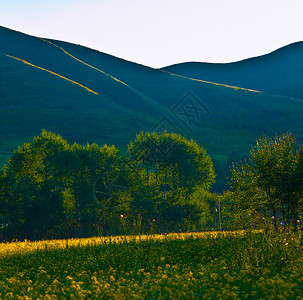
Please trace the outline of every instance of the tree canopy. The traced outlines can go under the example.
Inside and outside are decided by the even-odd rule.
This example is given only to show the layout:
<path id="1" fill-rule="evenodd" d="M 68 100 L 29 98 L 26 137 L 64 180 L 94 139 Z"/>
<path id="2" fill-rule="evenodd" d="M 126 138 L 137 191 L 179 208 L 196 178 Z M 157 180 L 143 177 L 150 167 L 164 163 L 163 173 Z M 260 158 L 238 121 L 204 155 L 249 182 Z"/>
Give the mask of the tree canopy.
<path id="1" fill-rule="evenodd" d="M 163 230 L 179 226 L 186 220 L 195 220 L 203 215 L 200 210 L 208 211 L 207 204 L 189 201 L 190 195 L 198 188 L 207 191 L 214 181 L 215 176 L 211 159 L 203 148 L 193 141 L 176 134 L 166 133 L 141 133 L 129 144 L 127 153 L 121 157 L 119 150 L 112 146 L 91 144 L 81 145 L 75 143 L 71 146 L 59 135 L 43 130 L 40 136 L 35 137 L 31 143 L 27 143 L 17 149 L 3 168 L 0 175 L 0 204 L 2 225 L 9 238 L 23 237 L 35 239 L 47 236 L 58 236 L 59 233 L 69 235 L 83 235 L 86 229 L 86 234 L 113 234 L 125 231 L 125 227 L 137 225 L 148 226 L 156 220 L 163 225 Z"/>
<path id="2" fill-rule="evenodd" d="M 297 142 L 295 138 L 290 132 L 273 138 L 263 137 L 258 140 L 255 147 L 251 151 L 248 161 L 233 166 L 232 171 L 232 175 L 230 184 L 236 204 L 236 208 L 241 216 L 246 220 L 250 217 L 256 223 L 261 221 L 271 219 L 275 226 L 282 225 L 296 224 L 301 221 L 302 209 L 303 176 L 302 175 L 303 148 Z"/>

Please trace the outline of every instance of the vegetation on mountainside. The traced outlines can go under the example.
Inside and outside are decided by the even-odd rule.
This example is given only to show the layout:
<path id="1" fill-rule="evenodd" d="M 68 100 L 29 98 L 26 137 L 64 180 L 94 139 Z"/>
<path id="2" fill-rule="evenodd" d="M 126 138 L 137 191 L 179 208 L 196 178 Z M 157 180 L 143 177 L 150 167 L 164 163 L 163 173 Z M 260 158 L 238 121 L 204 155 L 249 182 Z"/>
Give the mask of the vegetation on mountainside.
<path id="1" fill-rule="evenodd" d="M 70 144 L 76 142 L 80 144 L 92 143 L 114 145 L 124 154 L 128 144 L 141 129 L 147 132 L 163 127 L 164 119 L 168 131 L 179 133 L 188 138 L 192 138 L 205 147 L 212 159 L 217 176 L 216 182 L 212 187 L 212 191 L 221 192 L 228 189 L 225 178 L 229 175 L 229 162 L 237 156 L 239 160 L 248 155 L 250 147 L 258 137 L 264 134 L 272 138 L 277 134 L 290 130 L 295 133 L 299 141 L 302 141 L 301 120 L 303 103 L 292 98 L 280 96 L 285 94 L 272 91 L 270 95 L 262 89 L 258 92 L 253 92 L 236 82 L 232 85 L 240 88 L 227 87 L 228 82 L 215 83 L 219 80 L 204 82 L 174 75 L 133 63 L 77 45 L 34 37 L 0 27 L 0 74 L 4 74 L 0 82 L 0 134 L 0 164 L 4 164 L 9 156 L 17 147 L 25 142 L 29 142 L 44 129 L 64 136 Z M 296 92 L 297 88 L 290 83 L 302 80 L 299 73 L 290 72 L 289 76 L 283 76 L 287 85 L 284 89 Z M 294 56 L 286 48 L 283 55 L 283 61 L 289 61 Z M 270 83 L 275 87 L 283 87 L 272 75 Z M 276 67 L 273 75 L 281 74 L 281 67 Z M 300 53 L 296 57 L 296 67 L 301 62 Z M 266 74 L 266 66 L 261 70 L 258 74 Z M 97 96 L 82 87 L 95 91 Z M 245 71 L 250 75 L 253 71 Z"/>

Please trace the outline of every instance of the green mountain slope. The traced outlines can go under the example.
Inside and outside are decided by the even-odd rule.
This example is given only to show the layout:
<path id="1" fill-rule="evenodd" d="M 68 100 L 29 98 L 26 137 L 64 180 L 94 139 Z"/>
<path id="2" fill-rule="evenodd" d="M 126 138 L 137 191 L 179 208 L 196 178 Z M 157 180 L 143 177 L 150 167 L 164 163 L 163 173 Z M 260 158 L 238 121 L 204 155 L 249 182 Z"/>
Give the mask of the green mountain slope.
<path id="1" fill-rule="evenodd" d="M 260 90 L 265 92 L 303 99 L 303 42 L 297 42 L 279 49 L 269 54 L 233 63 L 222 64 L 191 62 L 178 64 L 162 68 L 164 70 L 177 74 L 198 79 L 211 81 L 249 88 Z"/>
<path id="2" fill-rule="evenodd" d="M 0 27 L 0 159 L 3 163 L 9 154 L 19 145 L 30 140 L 44 129 L 59 133 L 71 143 L 75 141 L 79 143 L 94 142 L 101 144 L 114 144 L 124 152 L 130 140 L 141 130 L 160 130 L 164 128 L 180 133 L 188 138 L 193 138 L 205 147 L 214 160 L 218 178 L 217 190 L 222 189 L 222 184 L 227 172 L 227 162 L 232 158 L 247 154 L 251 146 L 261 134 L 272 135 L 291 130 L 302 140 L 303 132 L 301 127 L 303 115 L 303 102 L 292 98 L 274 95 L 254 90 L 242 88 L 198 80 L 172 74 L 163 70 L 154 69 L 111 56 L 85 47 L 64 42 L 38 38 Z"/>

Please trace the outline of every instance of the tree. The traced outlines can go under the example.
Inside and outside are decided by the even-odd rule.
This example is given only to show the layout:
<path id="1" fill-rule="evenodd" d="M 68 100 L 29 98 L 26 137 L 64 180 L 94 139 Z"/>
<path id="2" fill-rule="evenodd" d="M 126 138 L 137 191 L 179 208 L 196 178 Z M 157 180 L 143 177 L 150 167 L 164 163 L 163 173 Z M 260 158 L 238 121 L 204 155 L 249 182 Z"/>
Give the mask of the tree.
<path id="1" fill-rule="evenodd" d="M 2 175 L 5 185 L 2 195 L 6 204 L 8 221 L 8 230 L 15 233 L 18 232 L 19 237 L 38 238 L 49 230 L 55 227 L 62 222 L 63 214 L 63 198 L 62 191 L 67 187 L 68 181 L 69 149 L 67 142 L 60 136 L 43 130 L 40 136 L 34 138 L 32 143 L 26 143 L 15 151 L 9 160 L 7 166 L 3 167 Z"/>
<path id="2" fill-rule="evenodd" d="M 250 217 L 256 221 L 272 219 L 275 226 L 282 224 L 296 224 L 301 217 L 302 203 L 302 186 L 303 182 L 302 171 L 302 147 L 299 146 L 295 138 L 292 134 L 288 133 L 271 139 L 267 137 L 263 137 L 258 140 L 256 146 L 250 151 L 250 157 L 247 162 L 233 166 L 230 186 L 237 204 L 236 207 L 245 218 Z"/>
<path id="3" fill-rule="evenodd" d="M 105 192 L 106 186 L 111 184 L 119 175 L 120 171 L 121 159 L 119 155 L 119 151 L 113 146 L 109 146 L 105 145 L 100 147 L 96 144 L 89 144 L 82 146 L 74 143 L 72 150 L 77 159 L 77 164 L 75 164 L 71 171 L 73 180 L 72 187 L 72 191 L 75 201 L 75 218 L 78 226 L 90 227 L 96 225 L 96 223 L 101 222 L 103 230 L 107 230 L 109 226 L 110 220 L 114 217 L 118 218 L 119 214 L 113 212 L 112 208 L 116 208 L 119 209 L 117 200 L 111 192 Z M 104 191 L 104 194 L 96 194 L 96 192 Z"/>
<path id="4" fill-rule="evenodd" d="M 207 191 L 214 181 L 215 176 L 211 159 L 206 153 L 205 149 L 198 145 L 195 141 L 187 139 L 177 134 L 165 132 L 161 134 L 155 132 L 151 133 L 146 133 L 142 132 L 137 135 L 135 140 L 128 145 L 128 150 L 127 155 L 130 174 L 129 178 L 133 179 L 131 186 L 133 200 L 132 204 L 135 211 L 140 212 L 144 211 L 149 219 L 160 218 L 164 221 L 170 224 L 180 221 L 185 217 L 185 210 L 186 200 L 193 189 L 197 186 L 199 186 Z"/>
<path id="5" fill-rule="evenodd" d="M 43 130 L 40 136 L 35 137 L 31 143 L 26 143 L 17 149 L 4 167 L 0 176 L 0 208 L 2 208 L 1 216 L 5 217 L 8 221 L 9 226 L 6 230 L 12 237 L 38 239 L 59 230 L 63 234 L 67 231 L 67 227 L 71 228 L 70 235 L 75 227 L 85 227 L 92 232 L 101 218 L 106 223 L 105 216 L 109 214 L 102 205 L 102 201 L 95 196 L 93 188 L 99 178 L 99 186 L 105 180 L 110 182 L 119 172 L 120 161 L 119 152 L 114 146 L 105 145 L 101 147 L 95 144 L 82 146 L 75 143 L 72 147 L 59 135 Z"/>

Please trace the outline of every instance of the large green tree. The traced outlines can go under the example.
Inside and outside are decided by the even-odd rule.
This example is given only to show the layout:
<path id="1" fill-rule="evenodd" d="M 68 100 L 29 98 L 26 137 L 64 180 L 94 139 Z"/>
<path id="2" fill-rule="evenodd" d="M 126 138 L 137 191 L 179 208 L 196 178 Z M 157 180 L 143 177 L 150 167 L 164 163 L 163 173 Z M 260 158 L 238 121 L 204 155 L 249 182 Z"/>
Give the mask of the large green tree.
<path id="1" fill-rule="evenodd" d="M 292 134 L 288 133 L 273 138 L 263 137 L 258 140 L 255 147 L 250 151 L 250 157 L 246 162 L 232 166 L 232 175 L 230 184 L 236 204 L 236 209 L 239 210 L 239 215 L 243 219 L 250 217 L 256 221 L 272 219 L 275 226 L 278 226 L 279 222 L 283 224 L 295 224 L 301 219 L 302 205 L 303 176 L 302 175 L 302 157 L 303 151 Z"/>
<path id="2" fill-rule="evenodd" d="M 41 135 L 34 138 L 33 143 L 27 143 L 17 149 L 2 170 L 2 182 L 6 184 L 2 188 L 1 196 L 6 205 L 8 224 L 8 230 L 15 233 L 21 237 L 38 238 L 48 230 L 57 226 L 63 221 L 63 203 L 64 201 L 62 193 L 66 186 L 68 179 L 66 170 L 68 165 L 68 161 L 66 153 L 68 152 L 68 145 L 62 137 L 46 131 L 42 131 Z"/>
<path id="3" fill-rule="evenodd" d="M 156 132 L 148 133 L 141 132 L 136 137 L 136 139 L 129 144 L 127 153 L 128 163 L 130 173 L 128 177 L 133 180 L 130 185 L 133 198 L 132 204 L 134 211 L 145 212 L 151 218 L 159 218 L 170 223 L 175 223 L 185 218 L 189 209 L 185 209 L 185 205 L 190 206 L 190 203 L 185 201 L 196 186 L 208 190 L 215 178 L 212 162 L 205 149 L 200 146 L 194 141 L 173 133 L 164 132 L 160 134 Z"/>

